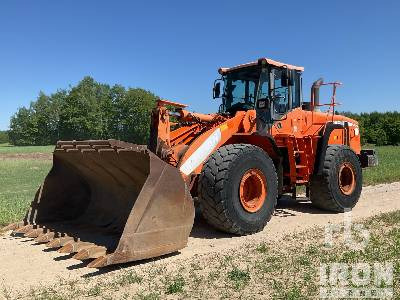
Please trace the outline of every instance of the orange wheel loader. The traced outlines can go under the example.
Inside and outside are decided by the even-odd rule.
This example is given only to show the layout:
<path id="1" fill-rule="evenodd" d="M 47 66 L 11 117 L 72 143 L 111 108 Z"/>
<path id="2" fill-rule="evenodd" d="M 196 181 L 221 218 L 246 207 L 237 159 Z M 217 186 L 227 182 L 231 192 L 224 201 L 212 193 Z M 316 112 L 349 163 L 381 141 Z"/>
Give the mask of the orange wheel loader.
<path id="1" fill-rule="evenodd" d="M 196 198 L 203 216 L 213 227 L 226 232 L 241 235 L 251 234 L 262 230 L 273 215 L 278 197 L 289 192 L 295 197 L 297 186 L 305 186 L 309 198 L 316 207 L 335 212 L 341 212 L 353 208 L 359 199 L 362 187 L 362 168 L 378 164 L 374 150 L 361 150 L 359 125 L 355 120 L 335 114 L 337 82 L 325 83 L 320 78 L 312 85 L 310 102 L 302 101 L 302 67 L 281 63 L 264 57 L 253 62 L 219 70 L 221 77 L 214 82 L 213 98 L 221 98 L 220 112 L 212 114 L 195 113 L 185 110 L 185 105 L 165 100 L 159 100 L 152 114 L 150 140 L 147 146 L 112 140 L 60 141 L 55 148 L 52 168 L 39 189 L 23 221 L 8 226 L 3 230 L 13 230 L 12 235 L 29 237 L 63 253 L 75 253 L 74 258 L 89 261 L 88 267 L 99 267 L 159 256 L 176 251 L 185 247 L 193 225 L 195 211 L 193 198 Z M 325 85 L 332 85 L 333 93 L 329 104 L 320 104 L 319 88 Z"/>

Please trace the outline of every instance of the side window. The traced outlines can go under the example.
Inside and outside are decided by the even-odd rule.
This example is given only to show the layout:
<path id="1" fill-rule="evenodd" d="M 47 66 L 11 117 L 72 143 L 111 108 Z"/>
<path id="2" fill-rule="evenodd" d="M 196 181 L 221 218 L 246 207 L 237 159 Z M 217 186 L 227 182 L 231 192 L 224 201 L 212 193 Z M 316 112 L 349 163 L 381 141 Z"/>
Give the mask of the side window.
<path id="1" fill-rule="evenodd" d="M 260 99 L 264 99 L 269 97 L 269 74 L 267 69 L 266 69 L 261 72 L 260 81 L 260 85 L 257 98 Z"/>
<path id="2" fill-rule="evenodd" d="M 227 110 L 236 109 L 236 110 L 241 109 L 254 109 L 254 104 L 256 89 L 256 85 L 255 81 L 232 78 L 228 78 L 225 85 L 224 91 L 225 105 Z"/>
<path id="3" fill-rule="evenodd" d="M 255 88 L 256 86 L 254 81 L 247 80 L 243 80 L 237 79 L 239 80 L 232 80 L 230 84 L 229 84 L 227 88 L 228 90 L 228 94 L 231 94 L 233 99 L 232 104 L 232 105 L 236 103 L 250 103 L 254 104 L 254 100 Z"/>
<path id="4" fill-rule="evenodd" d="M 284 114 L 288 111 L 289 95 L 288 91 L 288 87 L 283 87 L 281 84 L 281 70 L 274 69 L 274 88 L 273 92 L 274 100 L 274 113 L 277 114 Z"/>
<path id="5" fill-rule="evenodd" d="M 292 88 L 292 93 L 293 97 L 292 104 L 292 108 L 300 107 L 301 97 L 301 74 L 296 72 L 295 71 L 294 85 Z"/>

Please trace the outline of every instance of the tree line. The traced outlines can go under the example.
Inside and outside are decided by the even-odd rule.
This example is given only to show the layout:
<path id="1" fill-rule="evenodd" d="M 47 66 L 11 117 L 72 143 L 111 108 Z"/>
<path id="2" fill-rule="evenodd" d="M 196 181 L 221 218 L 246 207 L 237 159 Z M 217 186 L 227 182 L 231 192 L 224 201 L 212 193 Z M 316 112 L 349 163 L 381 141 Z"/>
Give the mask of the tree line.
<path id="1" fill-rule="evenodd" d="M 384 145 L 400 145 L 400 112 L 394 111 L 392 112 L 386 112 L 382 113 L 378 112 L 366 113 L 362 113 L 358 114 L 349 112 L 341 112 L 339 113 L 354 119 L 359 122 L 360 129 L 361 139 L 362 144 L 374 144 L 379 146 Z"/>
<path id="2" fill-rule="evenodd" d="M 0 143 L 9 141 L 12 145 L 49 145 L 54 144 L 59 140 L 65 140 L 104 139 L 113 138 L 140 144 L 147 144 L 150 124 L 150 116 L 157 97 L 149 91 L 139 88 L 126 88 L 120 85 L 111 86 L 97 82 L 92 77 L 85 77 L 75 86 L 65 89 L 61 89 L 50 95 L 40 92 L 36 100 L 32 102 L 29 107 L 22 107 L 11 117 L 8 135 L 4 132 L 0 132 Z M 377 112 L 356 114 L 349 112 L 339 112 L 359 122 L 362 140 L 362 144 L 391 145 L 400 145 L 400 112 Z"/>
<path id="3" fill-rule="evenodd" d="M 0 131 L 0 144 L 7 143 L 9 142 L 8 131 Z"/>
<path id="4" fill-rule="evenodd" d="M 54 144 L 59 140 L 109 139 L 113 138 L 135 143 L 146 144 L 148 139 L 151 112 L 157 97 L 149 91 L 139 88 L 126 88 L 120 85 L 111 86 L 107 84 L 98 83 L 92 77 L 85 77 L 75 86 L 68 89 L 62 89 L 50 95 L 40 92 L 36 100 L 32 102 L 29 107 L 22 107 L 11 117 L 8 135 L 10 142 L 15 145 L 49 145 Z"/>

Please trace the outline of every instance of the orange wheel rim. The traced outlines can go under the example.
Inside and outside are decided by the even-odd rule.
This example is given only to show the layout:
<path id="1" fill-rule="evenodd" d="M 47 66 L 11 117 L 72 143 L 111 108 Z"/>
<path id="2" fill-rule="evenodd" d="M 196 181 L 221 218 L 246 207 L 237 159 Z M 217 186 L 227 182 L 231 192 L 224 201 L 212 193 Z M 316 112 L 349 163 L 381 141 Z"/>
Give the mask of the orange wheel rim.
<path id="1" fill-rule="evenodd" d="M 267 186 L 266 179 L 263 173 L 258 169 L 253 168 L 246 171 L 242 178 L 240 182 L 240 186 L 239 190 L 240 200 L 241 204 L 246 211 L 253 213 L 258 211 L 264 204 L 267 193 Z"/>
<path id="2" fill-rule="evenodd" d="M 355 188 L 356 184 L 355 176 L 355 172 L 352 165 L 350 163 L 346 162 L 341 165 L 339 172 L 339 187 L 342 193 L 346 195 L 351 195 L 353 192 Z"/>

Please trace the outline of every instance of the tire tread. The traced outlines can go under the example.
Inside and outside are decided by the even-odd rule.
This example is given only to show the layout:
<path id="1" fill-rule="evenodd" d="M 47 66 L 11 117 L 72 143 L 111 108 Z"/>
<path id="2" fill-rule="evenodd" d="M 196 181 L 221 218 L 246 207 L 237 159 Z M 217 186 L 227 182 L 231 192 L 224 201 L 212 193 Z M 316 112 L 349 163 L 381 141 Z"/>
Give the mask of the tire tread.
<path id="1" fill-rule="evenodd" d="M 337 212 L 342 212 L 344 211 L 343 207 L 339 205 L 335 199 L 330 185 L 332 181 L 331 174 L 330 170 L 334 167 L 335 162 L 338 155 L 344 157 L 346 152 L 351 152 L 351 155 L 355 155 L 353 151 L 347 146 L 343 145 L 330 145 L 327 149 L 326 154 L 323 165 L 322 175 L 314 175 L 311 180 L 310 184 L 311 196 L 311 200 L 314 206 L 326 210 Z"/>
<path id="2" fill-rule="evenodd" d="M 199 180 L 199 190 L 198 188 L 200 206 L 203 216 L 209 223 L 218 229 L 227 232 L 240 235 L 245 235 L 251 233 L 257 232 L 262 230 L 270 219 L 273 213 L 269 214 L 268 218 L 253 231 L 255 232 L 248 232 L 241 229 L 235 221 L 229 218 L 225 207 L 224 202 L 229 200 L 224 197 L 224 180 L 226 179 L 232 163 L 240 156 L 249 154 L 253 151 L 264 151 L 256 146 L 248 144 L 230 144 L 220 148 L 210 156 L 208 160 L 204 165 Z M 266 158 L 273 164 L 271 158 L 266 154 Z M 273 206 L 273 210 L 275 209 L 276 201 Z M 277 176 L 275 180 L 277 185 Z"/>

